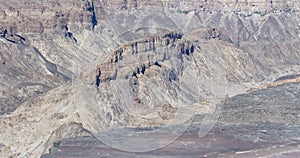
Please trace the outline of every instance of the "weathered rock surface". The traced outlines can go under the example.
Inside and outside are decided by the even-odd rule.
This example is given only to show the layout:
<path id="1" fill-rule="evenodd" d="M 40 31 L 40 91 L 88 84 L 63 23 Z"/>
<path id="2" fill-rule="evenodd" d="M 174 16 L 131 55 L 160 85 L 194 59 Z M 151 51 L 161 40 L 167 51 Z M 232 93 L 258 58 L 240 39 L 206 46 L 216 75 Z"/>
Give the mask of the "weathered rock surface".
<path id="1" fill-rule="evenodd" d="M 205 39 L 218 38 L 248 53 L 255 58 L 254 63 L 265 69 L 276 67 L 268 70 L 269 75 L 276 74 L 275 78 L 282 75 L 278 74 L 285 71 L 293 71 L 286 73 L 292 75 L 295 68 L 290 67 L 299 64 L 299 40 L 299 15 L 297 11 L 299 3 L 293 1 L 286 3 L 282 2 L 264 3 L 258 3 L 250 1 L 238 3 L 230 1 L 208 2 L 176 2 L 171 1 L 159 3 L 153 1 L 143 2 L 127 1 L 116 1 L 112 2 L 104 1 L 70 1 L 62 3 L 58 1 L 42 2 L 18 2 L 12 1 L 8 3 L 2 2 L 0 7 L 2 11 L 1 22 L 1 71 L 3 76 L 1 80 L 1 114 L 10 113 L 23 102 L 60 85 L 71 79 L 74 71 L 80 70 L 96 57 L 114 51 L 119 47 L 130 41 L 144 38 L 149 40 L 156 33 L 165 33 L 169 30 L 180 29 L 185 35 L 194 31 L 199 32 L 199 28 L 205 28 L 199 36 Z M 142 49 L 148 48 L 148 44 L 137 48 Z M 245 16 L 244 12 L 251 12 L 251 14 Z M 232 76 L 232 80 L 238 80 L 237 77 Z M 17 71 L 14 75 L 9 73 Z M 261 11 L 266 14 L 260 15 Z M 20 64 L 24 65 L 19 69 Z M 219 6 L 227 6 L 222 8 Z"/>
<path id="2" fill-rule="evenodd" d="M 209 147 L 199 151 L 196 145 L 190 148 L 178 147 L 178 144 L 194 141 L 195 145 L 202 142 L 200 138 L 196 139 L 196 130 L 186 133 L 174 144 L 161 151 L 149 152 L 150 157 L 157 155 L 188 154 L 190 149 L 197 150 L 197 154 L 204 155 L 212 152 L 233 156 L 233 151 L 261 149 L 259 153 L 274 149 L 270 146 L 291 143 L 287 148 L 282 149 L 286 151 L 298 146 L 299 104 L 299 91 L 297 78 L 284 76 L 297 76 L 300 72 L 300 38 L 299 3 L 297 1 L 279 2 L 251 1 L 236 3 L 231 0 L 202 2 L 170 1 L 113 1 L 91 0 L 76 1 L 72 0 L 62 1 L 29 1 L 23 2 L 2 0 L 0 8 L 0 117 L 0 157 L 37 157 L 48 152 L 48 149 L 54 146 L 49 156 L 65 156 L 69 154 L 89 156 L 85 149 L 90 147 L 84 141 L 90 142 L 101 149 L 91 148 L 93 154 L 103 149 L 116 152 L 117 156 L 137 156 L 133 154 L 123 153 L 103 146 L 92 137 L 80 137 L 64 142 L 71 147 L 64 147 L 64 143 L 51 143 L 70 137 L 75 137 L 97 132 L 112 126 L 146 129 L 158 126 L 171 125 L 181 125 L 194 114 L 207 114 L 213 111 L 214 105 L 209 103 L 213 101 L 218 102 L 227 95 L 231 97 L 237 95 L 227 101 L 230 105 L 225 104 L 219 123 L 215 126 L 215 130 L 202 139 L 209 141 L 215 133 L 215 138 L 220 140 L 213 143 Z M 291 79 L 296 83 L 284 84 L 272 83 L 277 79 L 284 83 Z M 252 140 L 260 130 L 266 130 L 258 140 Z M 246 95 L 239 95 L 254 87 L 256 91 Z M 84 143 L 76 147 L 73 146 L 78 139 Z M 267 85 L 268 89 L 260 91 L 261 85 Z M 228 147 L 228 142 L 232 139 L 234 145 Z M 300 152 L 288 153 L 282 155 L 296 155 Z M 238 135 L 234 137 L 231 133 L 241 133 L 246 135 Z M 295 131 L 295 135 L 287 135 L 291 131 Z M 74 148 L 80 151 L 70 153 Z M 274 138 L 276 142 L 268 142 Z M 274 150 L 282 150 L 276 146 Z M 263 108 L 261 104 L 269 105 Z M 175 149 L 183 152 L 176 153 Z"/>
<path id="3" fill-rule="evenodd" d="M 154 151 L 143 153 L 133 153 L 116 150 L 107 146 L 92 136 L 87 135 L 80 137 L 68 139 L 64 139 L 57 142 L 55 147 L 50 150 L 50 153 L 42 156 L 43 158 L 60 157 L 298 157 L 300 154 L 300 116 L 299 112 L 300 94 L 300 83 L 289 83 L 276 87 L 271 87 L 248 94 L 239 95 L 228 99 L 224 104 L 224 107 L 217 123 L 209 134 L 203 137 L 198 137 L 198 130 L 202 119 L 201 115 L 196 116 L 191 126 L 182 136 L 172 143 L 165 147 Z"/>

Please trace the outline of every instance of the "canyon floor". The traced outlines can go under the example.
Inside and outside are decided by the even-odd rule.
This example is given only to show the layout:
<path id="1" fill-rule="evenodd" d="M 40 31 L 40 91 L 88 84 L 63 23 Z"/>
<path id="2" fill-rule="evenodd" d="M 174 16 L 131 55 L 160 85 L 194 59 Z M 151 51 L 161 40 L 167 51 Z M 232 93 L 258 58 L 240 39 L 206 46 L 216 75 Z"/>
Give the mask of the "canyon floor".
<path id="1" fill-rule="evenodd" d="M 186 132 L 173 142 L 165 147 L 156 150 L 143 153 L 133 153 L 114 149 L 106 145 L 91 135 L 87 135 L 74 138 L 63 139 L 54 143 L 54 147 L 50 149 L 50 153 L 42 156 L 43 158 L 66 157 L 161 157 L 163 158 L 170 157 L 234 157 L 238 158 L 245 157 L 298 157 L 300 154 L 300 121 L 299 109 L 300 95 L 300 83 L 288 83 L 283 85 L 275 87 L 271 87 L 248 94 L 240 95 L 230 98 L 225 102 L 224 108 L 217 122 L 212 130 L 206 136 L 199 137 L 198 133 L 201 121 L 203 116 L 199 115 L 195 117 L 193 122 Z"/>

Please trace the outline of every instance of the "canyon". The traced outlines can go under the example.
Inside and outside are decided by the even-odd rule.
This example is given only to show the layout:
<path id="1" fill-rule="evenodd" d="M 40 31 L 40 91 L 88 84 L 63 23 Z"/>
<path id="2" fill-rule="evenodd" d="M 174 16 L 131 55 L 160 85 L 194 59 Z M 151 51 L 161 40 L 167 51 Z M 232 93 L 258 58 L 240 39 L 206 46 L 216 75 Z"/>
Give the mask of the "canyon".
<path id="1" fill-rule="evenodd" d="M 248 0 L 158 1 L 117 0 L 111 1 L 100 0 L 32 1 L 21 2 L 12 0 L 2 1 L 0 8 L 0 128 L 0 157 L 129 157 L 138 156 L 153 157 L 184 156 L 197 157 L 201 156 L 248 157 L 258 154 L 271 157 L 277 154 L 290 155 L 299 155 L 299 110 L 300 38 L 299 1 Z M 182 145 L 190 143 L 195 145 Z"/>

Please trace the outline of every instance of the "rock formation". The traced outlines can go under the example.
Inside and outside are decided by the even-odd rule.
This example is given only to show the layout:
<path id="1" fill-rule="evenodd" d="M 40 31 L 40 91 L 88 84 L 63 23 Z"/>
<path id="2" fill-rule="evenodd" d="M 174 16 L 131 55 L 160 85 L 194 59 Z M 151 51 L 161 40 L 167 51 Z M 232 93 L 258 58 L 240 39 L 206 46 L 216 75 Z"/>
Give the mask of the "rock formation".
<path id="1" fill-rule="evenodd" d="M 188 128 L 194 116 L 196 121 L 203 115 L 213 113 L 216 105 L 229 98 L 223 105 L 224 109 L 219 121 L 214 129 L 228 131 L 216 133 L 225 136 L 249 129 L 257 125 L 258 129 L 254 129 L 254 133 L 263 130 L 269 132 L 270 137 L 265 136 L 260 139 L 272 139 L 280 135 L 287 142 L 278 140 L 269 146 L 292 142 L 299 146 L 298 113 L 297 106 L 299 102 L 297 91 L 300 69 L 300 20 L 299 9 L 300 5 L 299 1 L 242 0 L 165 1 L 153 0 L 148 1 L 124 0 L 107 1 L 103 0 L 32 1 L 23 2 L 2 0 L 0 9 L 0 157 L 38 157 L 49 152 L 52 157 L 59 155 L 56 151 L 63 150 L 62 157 L 66 154 L 64 144 L 68 137 L 73 146 L 77 139 L 91 141 L 97 145 L 91 137 L 85 138 L 84 135 L 93 135 L 115 126 L 137 130 L 150 128 L 150 131 L 161 126 L 185 126 L 181 129 Z M 291 93 L 289 102 L 278 102 L 278 106 L 288 110 L 284 113 L 280 113 L 281 120 L 277 122 L 273 103 L 264 103 L 267 109 L 261 108 L 261 102 L 252 102 L 247 95 L 259 97 L 264 94 L 267 101 L 286 95 L 278 92 L 283 89 Z M 287 137 L 287 132 L 279 133 L 270 129 L 278 125 L 284 129 L 297 132 L 293 137 Z M 229 152 L 255 149 L 252 145 L 242 149 L 228 148 Z M 211 152 L 213 147 L 205 151 L 194 149 L 199 154 L 205 155 Z M 253 142 L 253 135 L 244 138 L 243 143 Z M 236 123 L 235 127 L 229 123 Z M 179 148 L 175 141 L 175 148 Z M 87 146 L 81 144 L 82 149 Z M 262 129 L 263 125 L 268 129 Z M 239 144 L 239 138 L 235 142 Z M 259 117 L 263 115 L 270 117 Z"/>

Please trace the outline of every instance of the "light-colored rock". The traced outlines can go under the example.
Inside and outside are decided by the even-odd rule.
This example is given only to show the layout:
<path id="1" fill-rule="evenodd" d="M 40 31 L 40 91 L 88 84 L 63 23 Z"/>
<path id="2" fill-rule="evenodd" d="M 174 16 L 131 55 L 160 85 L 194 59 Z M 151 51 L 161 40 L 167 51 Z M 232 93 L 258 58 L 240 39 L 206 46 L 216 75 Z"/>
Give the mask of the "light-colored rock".
<path id="1" fill-rule="evenodd" d="M 146 127 L 183 124 L 195 114 L 213 113 L 216 105 L 225 97 L 239 94 L 254 86 L 271 83 L 277 78 L 283 75 L 299 74 L 300 49 L 299 34 L 299 3 L 290 3 L 292 10 L 287 10 L 278 2 L 273 4 L 279 9 L 272 7 L 267 3 L 259 3 L 248 1 L 248 4 L 225 1 L 194 2 L 186 1 L 177 2 L 143 1 L 139 3 L 128 1 L 126 10 L 124 1 L 77 1 L 69 0 L 64 2 L 54 1 L 45 2 L 39 1 L 28 1 L 24 2 L 14 1 L 7 2 L 1 1 L 0 26 L 1 31 L 0 44 L 0 95 L 1 114 L 0 123 L 0 157 L 38 157 L 51 147 L 52 142 L 67 137 L 72 137 L 88 133 L 96 133 L 113 126 L 126 127 Z M 100 86 L 95 85 L 100 80 Z"/>

